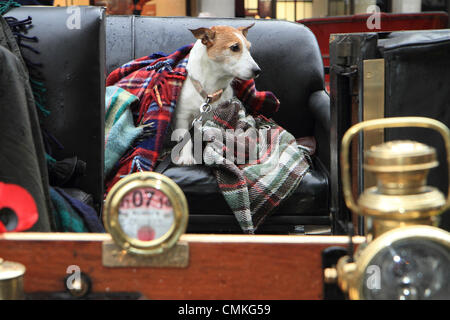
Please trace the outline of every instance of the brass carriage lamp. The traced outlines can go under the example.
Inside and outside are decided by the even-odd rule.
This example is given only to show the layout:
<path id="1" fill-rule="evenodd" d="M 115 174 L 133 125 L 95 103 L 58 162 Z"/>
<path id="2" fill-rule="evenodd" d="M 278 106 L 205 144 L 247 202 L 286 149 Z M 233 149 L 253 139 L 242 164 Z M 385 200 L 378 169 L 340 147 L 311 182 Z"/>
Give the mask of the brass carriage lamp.
<path id="1" fill-rule="evenodd" d="M 420 117 L 400 117 L 366 121 L 355 125 L 346 132 L 342 141 L 341 166 L 343 189 L 346 204 L 350 210 L 366 217 L 367 241 L 358 247 L 353 260 L 346 256 L 339 259 L 335 269 L 325 269 L 325 281 L 338 283 L 341 289 L 352 299 L 450 299 L 450 233 L 436 227 L 439 214 L 450 207 L 450 197 L 446 198 L 438 189 L 426 185 L 427 176 L 430 169 L 438 166 L 435 149 L 419 142 L 401 140 L 388 142 L 371 147 L 365 154 L 364 169 L 375 174 L 377 186 L 366 189 L 356 202 L 353 198 L 350 181 L 349 148 L 353 137 L 363 130 L 370 130 L 399 127 L 419 127 L 433 129 L 439 132 L 444 140 L 447 152 L 447 161 L 450 169 L 450 130 L 442 123 L 432 119 Z"/>

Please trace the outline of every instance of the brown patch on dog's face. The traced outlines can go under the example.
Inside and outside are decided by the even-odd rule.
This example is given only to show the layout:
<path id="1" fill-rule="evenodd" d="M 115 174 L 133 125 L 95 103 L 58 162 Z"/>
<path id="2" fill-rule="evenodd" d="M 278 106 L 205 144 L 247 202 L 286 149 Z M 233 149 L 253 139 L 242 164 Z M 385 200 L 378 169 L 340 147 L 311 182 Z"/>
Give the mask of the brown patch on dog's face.
<path id="1" fill-rule="evenodd" d="M 190 29 L 190 30 L 194 36 L 198 39 L 200 39 L 205 46 L 209 47 L 213 45 L 215 36 L 215 32 L 213 30 L 206 28 L 199 28 L 197 29 Z"/>
<path id="2" fill-rule="evenodd" d="M 248 51 L 252 45 L 246 38 L 248 30 L 253 24 L 247 27 L 239 27 L 238 29 L 228 26 L 214 26 L 210 29 L 206 28 L 199 28 L 191 31 L 198 40 L 199 38 L 207 48 L 208 57 L 215 61 L 222 61 L 232 57 L 237 57 L 242 54 L 244 45 Z M 240 34 L 243 37 L 239 37 Z"/>
<path id="3" fill-rule="evenodd" d="M 248 30 L 255 25 L 255 23 L 252 23 L 252 24 L 246 27 L 239 27 L 238 30 L 241 31 L 245 38 L 246 36 L 247 38 Z"/>
<path id="4" fill-rule="evenodd" d="M 207 54 L 210 59 L 216 63 L 216 67 L 224 69 L 221 71 L 226 75 L 231 75 L 238 78 L 246 80 L 259 76 L 260 70 L 258 66 L 251 56 L 250 51 L 251 44 L 246 38 L 248 31 L 253 25 L 245 27 L 234 28 L 229 26 L 216 26 L 209 28 L 199 28 L 191 31 L 197 39 L 199 39 L 205 45 Z"/>
<path id="5" fill-rule="evenodd" d="M 249 51 L 251 44 L 245 37 L 241 31 L 232 27 L 226 26 L 216 26 L 211 28 L 215 33 L 216 37 L 212 46 L 208 47 L 207 52 L 209 57 L 213 60 L 217 61 L 221 61 L 229 59 L 233 57 L 238 58 L 242 53 L 244 48 L 242 47 L 245 46 Z M 243 37 L 239 37 L 240 34 Z"/>

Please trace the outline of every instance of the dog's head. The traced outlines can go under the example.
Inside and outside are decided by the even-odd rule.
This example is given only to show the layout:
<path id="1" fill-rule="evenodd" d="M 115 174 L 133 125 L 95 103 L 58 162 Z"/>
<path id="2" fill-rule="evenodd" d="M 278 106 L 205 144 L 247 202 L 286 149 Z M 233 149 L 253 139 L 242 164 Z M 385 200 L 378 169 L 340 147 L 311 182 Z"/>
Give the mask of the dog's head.
<path id="1" fill-rule="evenodd" d="M 229 26 L 215 26 L 211 28 L 199 28 L 191 31 L 196 38 L 201 40 L 202 44 L 206 46 L 206 50 L 209 58 L 222 68 L 225 74 L 245 80 L 257 77 L 260 74 L 261 70 L 250 54 L 251 43 L 246 39 L 248 31 L 254 24 L 245 27 L 234 28 Z"/>

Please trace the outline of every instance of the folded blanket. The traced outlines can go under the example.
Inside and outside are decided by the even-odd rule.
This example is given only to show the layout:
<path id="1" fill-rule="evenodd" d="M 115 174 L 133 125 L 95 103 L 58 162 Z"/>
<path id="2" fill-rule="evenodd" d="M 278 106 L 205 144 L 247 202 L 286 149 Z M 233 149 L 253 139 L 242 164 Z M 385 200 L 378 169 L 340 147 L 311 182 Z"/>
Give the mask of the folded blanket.
<path id="1" fill-rule="evenodd" d="M 120 158 L 127 150 L 138 136 L 142 134 L 143 130 L 143 127 L 135 127 L 134 124 L 130 107 L 134 103 L 138 100 L 135 96 L 118 87 L 112 86 L 106 88 L 105 107 L 106 107 L 105 120 L 105 159 L 104 172 L 106 177 Z"/>
<path id="2" fill-rule="evenodd" d="M 99 233 L 104 233 L 105 230 L 96 212 L 92 207 L 73 197 L 67 193 L 64 189 L 57 187 L 53 188 L 65 199 L 72 209 L 74 209 L 82 219 L 88 231 L 88 232 Z"/>
<path id="3" fill-rule="evenodd" d="M 53 205 L 54 211 L 53 213 L 55 217 L 57 226 L 57 230 L 61 232 L 88 232 L 88 229 L 85 224 L 83 220 L 73 207 L 67 201 L 55 188 L 50 188 L 50 192 L 51 200 Z"/>
<path id="4" fill-rule="evenodd" d="M 57 187 L 50 187 L 50 194 L 54 212 L 53 213 L 56 219 L 57 229 L 58 232 L 92 232 L 101 233 L 105 232 L 104 228 L 97 214 L 93 208 L 68 194 L 64 189 Z"/>
<path id="5" fill-rule="evenodd" d="M 233 99 L 215 109 L 202 126 L 196 126 L 196 130 L 200 130 L 204 141 L 209 141 L 204 149 L 203 156 L 204 163 L 212 168 L 225 199 L 234 213 L 239 224 L 244 232 L 252 234 L 271 212 L 296 189 L 310 166 L 309 149 L 298 144 L 293 136 L 274 122 L 261 115 L 254 116 L 248 115 L 242 103 L 237 99 Z"/>
<path id="6" fill-rule="evenodd" d="M 136 131 L 127 131 L 128 139 L 120 148 L 112 147 L 112 144 L 118 143 L 118 137 L 113 135 L 114 132 L 120 132 L 121 128 L 112 128 L 108 135 L 106 147 L 111 144 L 111 151 L 117 153 L 112 157 L 108 156 L 113 154 L 108 152 L 106 169 L 109 173 L 106 177 L 105 183 L 107 192 L 119 180 L 124 176 L 140 170 L 147 171 L 153 171 L 163 147 L 166 135 L 177 100 L 184 82 L 187 76 L 186 66 L 193 44 L 182 47 L 169 55 L 158 53 L 131 61 L 115 70 L 108 76 L 106 85 L 123 89 L 133 96 L 137 101 L 128 105 L 132 115 L 134 127 L 144 127 L 141 133 L 134 141 Z M 234 93 L 246 106 L 251 114 L 263 114 L 269 117 L 276 112 L 279 106 L 279 100 L 270 92 L 259 92 L 255 89 L 254 80 L 243 81 L 237 79 L 233 84 Z M 120 104 L 120 100 L 114 99 L 123 92 L 117 91 L 107 98 L 115 104 Z M 122 151 L 122 147 L 128 147 L 116 162 L 117 157 Z M 108 106 L 114 110 L 119 110 L 112 106 Z M 127 122 L 126 125 L 129 129 L 132 129 Z M 111 121 L 111 117 L 107 117 L 107 121 Z"/>

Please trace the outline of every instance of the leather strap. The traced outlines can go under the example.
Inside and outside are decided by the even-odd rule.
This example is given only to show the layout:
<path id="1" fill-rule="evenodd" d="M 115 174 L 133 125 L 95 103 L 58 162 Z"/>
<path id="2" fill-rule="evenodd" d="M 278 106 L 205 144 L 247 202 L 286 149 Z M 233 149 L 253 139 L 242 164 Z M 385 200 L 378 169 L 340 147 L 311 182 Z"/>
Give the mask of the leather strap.
<path id="1" fill-rule="evenodd" d="M 201 96 L 209 103 L 213 103 L 220 99 L 221 96 L 225 89 L 221 89 L 211 94 L 207 94 L 207 93 L 203 88 L 200 82 L 192 77 L 193 76 L 189 76 L 190 79 L 194 87 Z"/>
<path id="2" fill-rule="evenodd" d="M 157 166 L 154 171 L 154 172 L 161 173 L 161 174 L 166 171 L 171 164 L 171 157 L 169 153 Z"/>

